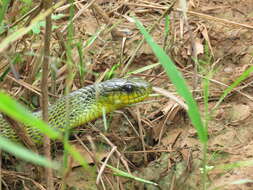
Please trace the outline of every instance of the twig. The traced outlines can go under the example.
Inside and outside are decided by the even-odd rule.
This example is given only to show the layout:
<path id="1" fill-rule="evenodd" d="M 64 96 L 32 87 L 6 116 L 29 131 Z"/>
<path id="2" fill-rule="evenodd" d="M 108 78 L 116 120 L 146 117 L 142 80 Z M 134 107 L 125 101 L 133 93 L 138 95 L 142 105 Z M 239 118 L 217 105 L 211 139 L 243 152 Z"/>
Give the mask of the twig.
<path id="1" fill-rule="evenodd" d="M 40 13 L 43 8 L 44 4 L 43 6 L 43 1 L 41 1 L 39 6 L 32 10 L 35 10 L 31 12 L 30 16 L 27 20 L 25 24 L 26 26 L 30 24 L 33 19 Z"/>
<path id="2" fill-rule="evenodd" d="M 41 3 L 35 7 L 27 13 L 17 20 L 8 26 L 5 30 L 6 31 L 1 32 L 3 33 L 7 32 L 9 30 L 13 27 L 20 23 L 22 21 L 30 15 L 35 15 L 34 13 L 36 12 L 37 14 L 39 10 L 40 13 L 42 7 Z M 31 21 L 30 19 L 29 23 Z M 34 16 L 33 17 L 34 19 Z"/>
<path id="3" fill-rule="evenodd" d="M 13 81 L 20 85 L 21 86 L 25 88 L 38 95 L 39 96 L 41 96 L 41 89 L 38 88 L 30 84 L 25 82 L 26 81 L 21 80 L 18 80 L 13 77 L 9 75 L 7 75 L 7 79 L 8 78 Z M 55 98 L 59 98 L 59 96 L 57 96 L 51 93 L 49 93 L 49 95 L 55 97 Z"/>
<path id="4" fill-rule="evenodd" d="M 191 60 L 193 64 L 194 68 L 193 85 L 193 91 L 195 91 L 197 87 L 199 79 L 198 75 L 197 77 L 199 63 L 198 61 L 196 45 L 194 40 L 193 33 L 192 29 L 191 29 L 189 24 L 188 19 L 186 12 L 187 12 L 187 8 L 186 1 L 181 1 L 185 3 L 181 3 L 182 9 L 182 16 L 183 20 L 182 21 L 184 26 L 185 23 L 186 29 L 189 33 L 189 35 L 191 46 L 191 52 L 190 52 L 193 60 Z"/>
<path id="5" fill-rule="evenodd" d="M 61 33 L 65 32 L 67 28 L 68 28 L 71 23 L 74 23 L 72 22 L 76 19 L 87 9 L 96 1 L 94 0 L 92 0 L 85 5 L 87 6 L 85 6 L 80 10 L 78 12 L 69 22 L 70 23 L 66 25 L 61 31 Z M 73 3 L 72 3 L 68 5 L 69 7 L 75 4 Z"/>
<path id="6" fill-rule="evenodd" d="M 225 24 L 227 24 L 229 26 L 233 26 L 246 28 L 252 30 L 253 30 L 253 25 L 243 24 L 236 22 L 225 19 L 214 17 L 206 14 L 200 13 L 193 11 L 186 11 L 186 13 L 193 15 L 209 20 L 219 22 Z M 157 9 L 166 10 L 167 8 L 168 7 L 162 6 L 156 6 L 144 4 L 129 3 L 125 3 L 126 5 L 133 6 L 144 7 Z M 184 11 L 181 9 L 174 9 L 174 11 L 180 12 Z"/>
<path id="7" fill-rule="evenodd" d="M 104 19 L 105 23 L 109 25 L 109 27 L 113 26 L 113 24 L 110 18 L 105 11 L 101 8 L 94 2 L 91 6 L 91 8 L 92 8 Z M 112 28 L 111 33 L 113 39 L 117 39 L 119 37 L 123 37 L 123 34 L 121 32 L 114 28 Z"/>
<path id="8" fill-rule="evenodd" d="M 225 24 L 229 26 L 241 27 L 246 28 L 252 30 L 253 30 L 253 26 L 247 24 L 243 24 L 236 22 L 225 19 L 215 17 L 205 14 L 192 11 L 185 11 L 189 14 L 197 16 L 205 19 L 214 21 L 219 22 Z M 181 12 L 183 10 L 179 9 L 175 9 L 175 11 L 177 11 Z"/>
<path id="9" fill-rule="evenodd" d="M 127 163 L 127 162 L 122 154 L 116 149 L 116 151 L 115 149 L 116 153 L 125 167 L 128 172 L 131 173 L 130 169 Z M 98 130 L 92 125 L 89 123 L 92 128 L 96 131 L 99 132 L 99 135 L 113 148 L 115 145 L 102 133 Z"/>
<path id="10" fill-rule="evenodd" d="M 143 151 L 147 151 L 146 150 L 146 145 L 144 140 L 143 127 L 141 121 L 139 108 L 137 107 L 136 111 L 137 110 L 136 116 L 137 115 L 138 126 L 139 128 L 139 133 L 142 145 Z M 144 162 L 145 166 L 146 165 L 148 164 L 148 160 L 147 153 L 145 152 L 143 154 Z"/>
<path id="11" fill-rule="evenodd" d="M 106 159 L 103 163 L 101 167 L 97 176 L 96 183 L 98 186 L 99 182 L 99 181 L 103 172 L 105 168 L 107 163 L 108 163 L 109 159 L 116 150 L 117 148 L 118 147 L 114 146 L 113 147 Z"/>
<path id="12" fill-rule="evenodd" d="M 131 52 L 131 55 L 128 62 L 127 62 L 120 75 L 122 76 L 126 71 L 127 69 L 133 61 L 138 51 L 139 51 L 143 44 L 145 40 L 143 36 L 142 39 L 139 43 L 135 50 L 134 49 L 132 54 Z M 166 7 L 166 11 L 160 16 L 156 22 L 152 25 L 148 31 L 150 34 L 154 29 L 160 22 L 165 16 L 166 15 L 171 13 L 169 12 L 171 12 L 176 1 L 177 0 L 174 0 L 169 7 Z"/>
<path id="13" fill-rule="evenodd" d="M 42 95 L 41 103 L 42 107 L 42 117 L 45 122 L 48 123 L 49 118 L 48 109 L 48 83 L 49 65 L 50 47 L 50 43 L 52 30 L 52 26 L 51 13 L 46 17 L 46 25 L 44 39 L 44 49 L 42 71 L 41 89 Z M 45 174 L 46 184 L 48 190 L 52 190 L 54 189 L 53 178 L 53 173 L 51 168 L 46 168 L 45 170 Z M 44 152 L 45 156 L 49 159 L 51 159 L 51 150 L 50 141 L 49 137 L 45 136 L 44 136 L 43 142 L 44 140 Z M 52 0 L 45 0 L 43 3 L 43 0 L 42 0 L 43 4 L 44 10 L 51 8 L 52 4 Z"/>
<path id="14" fill-rule="evenodd" d="M 177 103 L 183 108 L 187 111 L 188 110 L 188 106 L 181 100 L 177 97 L 173 95 L 173 94 L 166 90 L 158 87 L 153 87 L 153 89 L 154 91 L 159 93 L 173 100 Z"/>

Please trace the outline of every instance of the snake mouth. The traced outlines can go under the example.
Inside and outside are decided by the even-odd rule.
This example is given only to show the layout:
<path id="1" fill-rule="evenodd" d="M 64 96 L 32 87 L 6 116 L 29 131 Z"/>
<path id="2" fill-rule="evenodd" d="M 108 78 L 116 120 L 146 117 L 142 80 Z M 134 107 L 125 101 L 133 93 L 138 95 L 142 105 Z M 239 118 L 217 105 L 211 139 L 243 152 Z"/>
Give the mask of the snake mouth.
<path id="1" fill-rule="evenodd" d="M 131 96 L 130 94 L 129 98 L 129 102 L 128 103 L 132 104 L 137 103 L 144 100 L 144 99 L 148 97 L 151 91 L 151 87 L 150 89 L 145 89 L 141 90 L 138 94 L 137 92 L 135 97 L 135 95 Z"/>

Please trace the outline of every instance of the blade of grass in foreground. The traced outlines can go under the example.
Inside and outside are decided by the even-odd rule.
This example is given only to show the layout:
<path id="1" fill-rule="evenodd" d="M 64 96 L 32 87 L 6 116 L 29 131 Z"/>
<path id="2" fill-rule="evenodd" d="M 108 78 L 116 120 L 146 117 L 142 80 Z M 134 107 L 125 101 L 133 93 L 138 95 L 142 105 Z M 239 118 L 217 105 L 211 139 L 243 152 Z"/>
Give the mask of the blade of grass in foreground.
<path id="1" fill-rule="evenodd" d="M 188 114 L 191 120 L 197 131 L 200 141 L 204 144 L 206 144 L 208 139 L 207 135 L 207 131 L 204 126 L 201 119 L 197 104 L 188 88 L 184 79 L 181 74 L 177 69 L 172 60 L 166 54 L 160 46 L 156 44 L 144 27 L 141 22 L 134 18 L 136 26 L 140 30 L 148 44 L 149 44 L 155 54 L 159 60 L 161 64 L 165 70 L 167 74 L 167 75 L 175 86 L 177 90 L 177 91 L 185 100 L 188 106 Z"/>
<path id="2" fill-rule="evenodd" d="M 29 162 L 31 162 L 38 165 L 52 168 L 57 169 L 59 168 L 59 164 L 56 162 L 51 161 L 21 146 L 14 143 L 7 139 L 0 136 L 0 150 L 3 150 L 12 154 L 20 158 Z"/>
<path id="3" fill-rule="evenodd" d="M 33 114 L 29 112 L 25 109 L 18 103 L 15 101 L 9 96 L 2 92 L 0 92 L 0 111 L 6 114 L 12 118 L 27 125 L 40 129 L 40 131 L 48 136 L 52 139 L 60 138 L 60 133 L 56 131 L 51 128 L 45 123 L 41 120 L 32 115 Z"/>
<path id="4" fill-rule="evenodd" d="M 133 179 L 140 182 L 153 185 L 155 186 L 159 185 L 158 184 L 148 180 L 146 180 L 142 178 L 137 177 L 125 172 L 113 167 L 112 166 L 107 164 L 106 166 L 113 170 L 114 174 L 115 175 L 124 177 L 128 178 Z"/>
<path id="5" fill-rule="evenodd" d="M 223 94 L 220 98 L 218 102 L 216 104 L 212 110 L 213 112 L 216 108 L 217 110 L 217 108 L 228 94 L 237 86 L 250 75 L 253 71 L 253 66 L 250 67 L 243 72 L 242 75 L 239 76 L 230 86 L 225 89 Z"/>
<path id="6" fill-rule="evenodd" d="M 46 134 L 48 136 L 52 139 L 62 139 L 61 133 L 54 130 L 49 126 L 41 120 L 32 115 L 33 114 L 29 112 L 25 109 L 18 103 L 15 101 L 10 97 L 4 93 L 0 91 L 0 111 L 6 114 L 14 119 L 27 125 L 35 127 L 40 129 L 42 133 Z M 11 141 L 2 137 L 0 139 L 0 149 L 2 149 L 14 155 L 23 159 L 34 163 L 37 164 L 49 167 L 49 166 L 54 168 L 55 164 L 51 165 L 46 165 L 45 161 L 42 158 L 36 159 L 40 155 L 35 155 L 35 153 L 31 152 L 28 150 L 20 146 L 15 146 L 15 144 L 10 142 Z M 88 162 L 84 159 L 82 157 L 76 149 L 71 145 L 67 142 L 66 141 L 65 149 L 72 155 L 74 159 L 80 163 L 84 168 L 88 168 Z"/>

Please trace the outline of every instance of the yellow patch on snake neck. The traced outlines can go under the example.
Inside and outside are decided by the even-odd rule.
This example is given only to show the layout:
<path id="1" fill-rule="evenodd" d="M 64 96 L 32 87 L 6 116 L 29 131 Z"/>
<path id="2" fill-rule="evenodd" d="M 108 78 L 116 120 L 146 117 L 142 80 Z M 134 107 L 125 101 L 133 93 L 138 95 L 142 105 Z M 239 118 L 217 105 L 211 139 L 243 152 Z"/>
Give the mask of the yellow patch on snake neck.
<path id="1" fill-rule="evenodd" d="M 117 104 L 121 104 L 123 102 L 119 99 L 117 100 L 115 100 L 116 105 Z"/>

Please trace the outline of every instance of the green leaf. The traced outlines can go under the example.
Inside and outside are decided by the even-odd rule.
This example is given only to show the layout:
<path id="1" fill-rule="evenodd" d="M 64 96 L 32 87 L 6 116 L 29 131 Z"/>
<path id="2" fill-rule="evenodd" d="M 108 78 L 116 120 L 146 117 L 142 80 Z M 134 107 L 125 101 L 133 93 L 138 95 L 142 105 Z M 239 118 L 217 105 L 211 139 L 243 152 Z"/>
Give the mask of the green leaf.
<path id="1" fill-rule="evenodd" d="M 64 148 L 74 159 L 76 161 L 81 164 L 83 168 L 87 169 L 88 168 L 90 169 L 88 162 L 89 161 L 86 161 L 83 157 L 78 151 L 75 147 L 68 143 L 70 142 L 66 141 L 64 143 Z"/>
<path id="2" fill-rule="evenodd" d="M 127 75 L 136 74 L 141 73 L 147 70 L 149 70 L 157 66 L 162 65 L 159 63 L 153 63 L 155 64 L 148 65 L 140 68 L 134 71 L 128 72 Z"/>
<path id="3" fill-rule="evenodd" d="M 0 149 L 10 153 L 26 161 L 39 165 L 52 168 L 57 169 L 59 168 L 59 164 L 56 162 L 51 161 L 25 148 L 20 145 L 18 145 L 5 138 L 0 136 Z"/>
<path id="4" fill-rule="evenodd" d="M 252 185 L 253 181 L 253 180 L 249 179 L 239 179 L 241 180 L 237 180 L 230 183 L 232 184 L 236 184 L 238 185 L 242 184 L 251 183 Z"/>
<path id="5" fill-rule="evenodd" d="M 221 103 L 228 94 L 237 86 L 250 75 L 253 71 L 253 66 L 251 66 L 243 72 L 242 75 L 239 76 L 230 86 L 225 89 L 223 94 L 218 101 L 212 110 L 215 110 Z"/>
<path id="6" fill-rule="evenodd" d="M 197 105 L 197 104 L 188 88 L 184 79 L 181 74 L 177 69 L 175 65 L 168 55 L 164 52 L 162 48 L 156 44 L 145 28 L 140 21 L 139 21 L 135 18 L 134 18 L 136 26 L 140 30 L 144 37 L 146 41 L 150 46 L 162 65 L 165 70 L 167 74 L 167 75 L 175 86 L 177 90 L 178 93 L 183 97 L 187 104 L 189 109 L 188 110 L 188 114 L 190 118 L 198 133 L 199 138 L 202 143 L 206 143 L 208 138 L 207 137 L 207 132 L 203 125 Z"/>
<path id="7" fill-rule="evenodd" d="M 3 25 L 2 24 L 3 19 L 4 21 L 4 17 L 9 5 L 10 0 L 5 0 L 1 3 L 0 12 L 0 24 L 1 28 Z"/>
<path id="8" fill-rule="evenodd" d="M 158 184 L 148 180 L 145 180 L 145 179 L 134 176 L 128 173 L 113 167 L 114 166 L 111 166 L 107 164 L 106 166 L 111 169 L 113 170 L 114 174 L 115 175 L 124 177 L 128 178 L 144 183 L 152 185 L 157 186 Z"/>
<path id="9" fill-rule="evenodd" d="M 37 22 L 37 24 L 33 26 L 32 31 L 34 34 L 39 34 L 41 30 L 40 31 L 40 26 Z"/>
<path id="10" fill-rule="evenodd" d="M 53 19 L 51 20 L 57 20 L 62 18 L 66 15 L 62 14 L 52 14 L 51 18 Z"/>
<path id="11" fill-rule="evenodd" d="M 51 128 L 45 123 L 41 120 L 37 118 L 31 113 L 24 108 L 10 97 L 4 93 L 2 92 L 0 92 L 0 111 L 6 114 L 12 118 L 18 121 L 24 123 L 22 124 L 28 125 L 32 127 L 40 129 L 40 131 L 48 136 L 52 139 L 60 138 L 60 133 L 56 131 Z"/>

